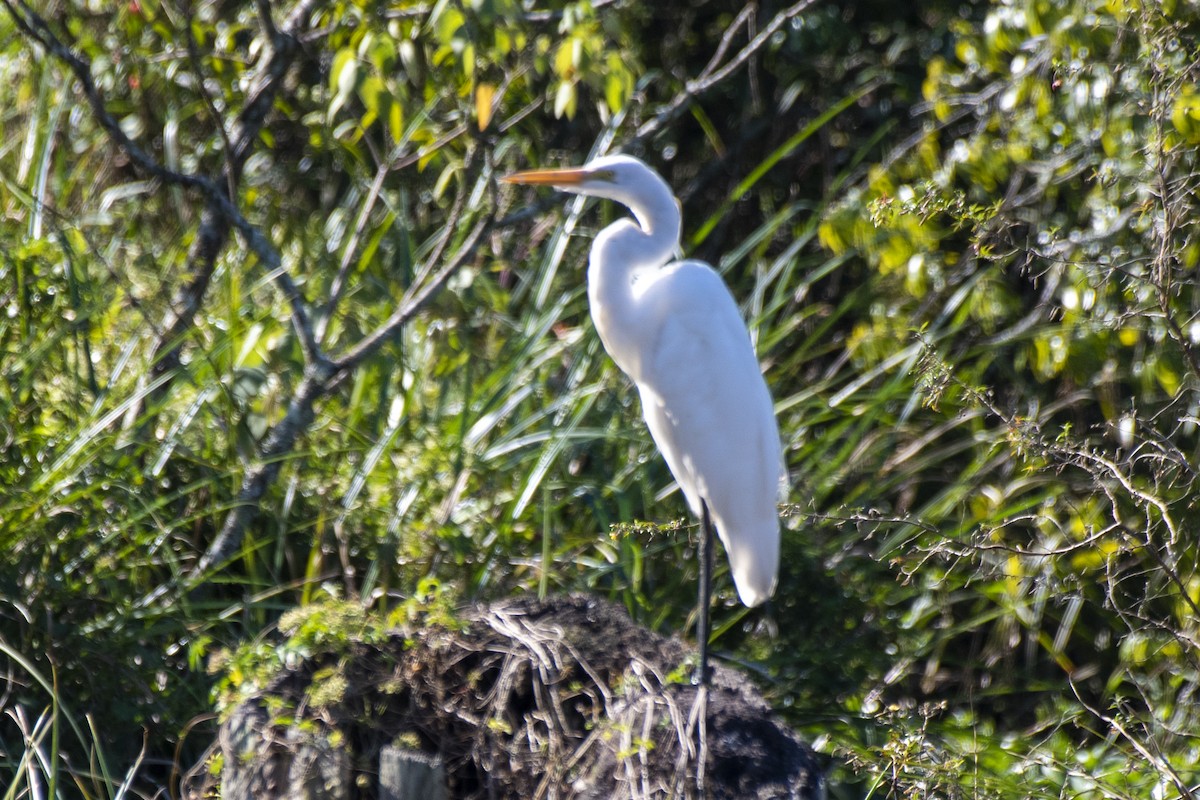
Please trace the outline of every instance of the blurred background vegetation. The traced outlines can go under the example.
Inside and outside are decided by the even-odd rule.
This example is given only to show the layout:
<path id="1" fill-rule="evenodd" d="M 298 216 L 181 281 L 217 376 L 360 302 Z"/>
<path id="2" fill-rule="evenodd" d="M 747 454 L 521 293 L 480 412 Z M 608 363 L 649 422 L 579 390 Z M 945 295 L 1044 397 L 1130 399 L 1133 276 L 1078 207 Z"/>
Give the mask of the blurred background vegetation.
<path id="1" fill-rule="evenodd" d="M 686 254 L 715 263 L 742 300 L 777 404 L 791 479 L 780 590 L 766 610 L 746 611 L 720 572 L 715 647 L 751 673 L 774 704 L 828 758 L 834 798 L 1190 798 L 1200 794 L 1200 578 L 1196 466 L 1200 439 L 1200 321 L 1197 146 L 1200 142 L 1200 3 L 1127 0 L 692 2 L 461 0 L 326 3 L 229 0 L 4 3 L 0 19 L 0 547 L 1 773 L 11 796 L 151 796 L 198 756 L 213 732 L 214 653 L 269 634 L 283 611 L 337 597 L 385 610 L 422 591 L 467 602 L 521 593 L 583 591 L 615 599 L 651 629 L 684 632 L 694 608 L 693 530 L 616 529 L 614 523 L 683 519 L 686 510 L 643 426 L 632 388 L 604 355 L 587 318 L 582 269 L 589 235 L 621 211 L 495 184 L 510 169 L 580 163 L 606 149 L 637 153 L 663 172 L 684 203 Z"/>

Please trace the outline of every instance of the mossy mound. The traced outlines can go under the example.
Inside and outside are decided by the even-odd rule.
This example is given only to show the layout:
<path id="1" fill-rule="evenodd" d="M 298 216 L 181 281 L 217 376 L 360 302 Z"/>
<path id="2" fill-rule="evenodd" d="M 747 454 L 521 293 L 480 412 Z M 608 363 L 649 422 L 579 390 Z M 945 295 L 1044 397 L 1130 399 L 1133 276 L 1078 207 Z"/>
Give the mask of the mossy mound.
<path id="1" fill-rule="evenodd" d="M 705 752 L 704 793 L 711 798 L 817 798 L 823 795 L 822 775 L 811 750 L 773 716 L 768 705 L 742 675 L 716 665 L 706 693 L 686 681 L 691 651 L 675 638 L 668 639 L 636 626 L 619 606 L 588 596 L 567 596 L 547 599 L 504 601 L 472 609 L 454 624 L 442 623 L 357 643 L 332 655 L 313 654 L 278 674 L 264 691 L 242 702 L 224 722 L 213 752 L 221 752 L 224 796 L 278 792 L 302 779 L 309 797 L 377 797 L 378 752 L 393 743 L 439 756 L 444 765 L 450 798 L 578 797 L 585 798 L 697 797 L 696 763 Z M 199 797 L 213 788 L 199 768 L 187 785 L 189 797 Z"/>

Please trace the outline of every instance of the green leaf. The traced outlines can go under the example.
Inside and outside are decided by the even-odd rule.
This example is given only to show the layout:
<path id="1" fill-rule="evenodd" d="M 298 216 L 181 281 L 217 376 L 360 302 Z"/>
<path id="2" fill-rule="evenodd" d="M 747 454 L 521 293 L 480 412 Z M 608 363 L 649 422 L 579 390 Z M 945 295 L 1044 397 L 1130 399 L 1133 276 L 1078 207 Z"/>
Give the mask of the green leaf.
<path id="1" fill-rule="evenodd" d="M 568 81 L 563 81 L 559 83 L 555 94 L 554 107 L 553 111 L 556 118 L 561 118 L 565 115 L 569 119 L 573 118 L 576 110 L 577 100 L 577 93 L 575 83 Z"/>
<path id="2" fill-rule="evenodd" d="M 344 48 L 335 55 L 330 72 L 330 84 L 333 96 L 328 113 L 328 118 L 332 120 L 349 99 L 357 87 L 358 63 L 355 51 L 349 48 Z"/>
<path id="3" fill-rule="evenodd" d="M 358 93 L 368 114 L 372 121 L 383 113 L 385 114 L 392 101 L 392 96 L 383 80 L 373 75 L 369 75 L 358 83 Z M 370 124 L 365 119 L 364 126 Z"/>

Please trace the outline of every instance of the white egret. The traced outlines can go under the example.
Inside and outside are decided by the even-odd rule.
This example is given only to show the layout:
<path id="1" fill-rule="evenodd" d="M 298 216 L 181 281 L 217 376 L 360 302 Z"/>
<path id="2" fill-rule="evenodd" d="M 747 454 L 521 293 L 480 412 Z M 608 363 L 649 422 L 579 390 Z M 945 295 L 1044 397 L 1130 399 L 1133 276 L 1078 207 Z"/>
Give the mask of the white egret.
<path id="1" fill-rule="evenodd" d="M 624 205 L 634 214 L 601 230 L 591 247 L 588 280 L 589 311 L 606 351 L 638 388 L 647 425 L 692 510 L 702 522 L 700 601 L 697 639 L 700 650 L 699 680 L 706 683 L 713 523 L 724 544 L 739 597 L 746 606 L 758 606 L 772 595 L 777 581 L 780 535 L 777 502 L 783 467 L 780 439 L 771 399 L 738 306 L 717 271 L 697 260 L 670 261 L 680 248 L 681 207 L 667 183 L 644 162 L 626 155 L 600 157 L 579 168 L 525 171 L 502 178 L 510 183 L 552 186 L 563 191 L 609 199 Z"/>

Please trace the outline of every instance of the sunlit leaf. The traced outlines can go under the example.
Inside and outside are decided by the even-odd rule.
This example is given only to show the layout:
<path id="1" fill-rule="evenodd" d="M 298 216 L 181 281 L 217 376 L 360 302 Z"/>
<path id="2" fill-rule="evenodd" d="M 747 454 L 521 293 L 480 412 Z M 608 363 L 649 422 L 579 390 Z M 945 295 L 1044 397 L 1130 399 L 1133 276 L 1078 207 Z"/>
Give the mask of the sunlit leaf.
<path id="1" fill-rule="evenodd" d="M 475 105 L 478 129 L 482 131 L 486 130 L 490 123 L 492 115 L 493 102 L 496 92 L 496 86 L 488 83 L 481 83 L 476 86 L 475 95 Z"/>

